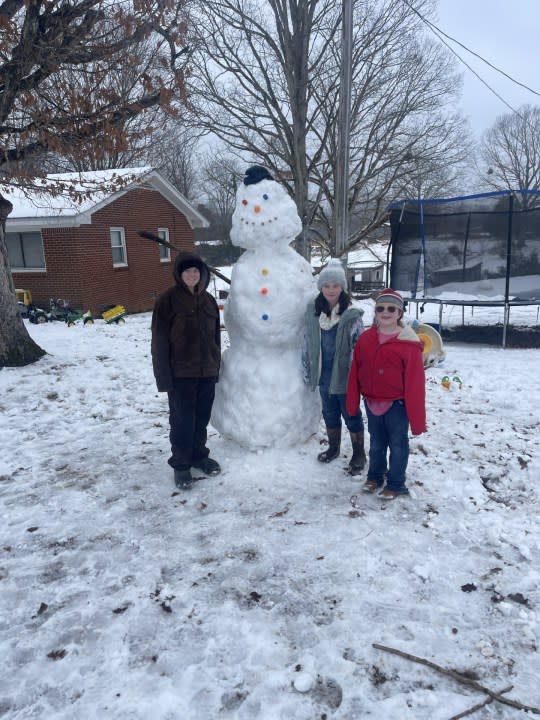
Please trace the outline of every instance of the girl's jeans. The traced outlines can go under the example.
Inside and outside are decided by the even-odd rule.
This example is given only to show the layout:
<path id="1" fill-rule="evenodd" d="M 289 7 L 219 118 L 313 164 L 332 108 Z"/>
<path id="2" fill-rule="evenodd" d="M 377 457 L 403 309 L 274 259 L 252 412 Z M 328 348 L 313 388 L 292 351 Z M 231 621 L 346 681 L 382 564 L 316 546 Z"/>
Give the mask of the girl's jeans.
<path id="1" fill-rule="evenodd" d="M 408 490 L 405 485 L 405 475 L 408 462 L 409 450 L 408 430 L 409 425 L 405 407 L 403 400 L 396 400 L 384 415 L 375 416 L 365 404 L 370 438 L 368 480 L 375 481 L 381 488 L 384 483 L 384 475 L 388 468 L 387 479 L 387 489 L 402 494 L 408 494 Z M 387 468 L 387 453 L 389 449 L 389 462 Z"/>
<path id="2" fill-rule="evenodd" d="M 329 395 L 329 385 L 320 384 L 319 388 L 322 404 L 322 413 L 325 424 L 327 428 L 340 428 L 342 416 L 349 432 L 357 433 L 363 430 L 363 421 L 362 414 L 360 410 L 356 416 L 351 416 L 347 413 L 346 406 L 346 395 Z"/>

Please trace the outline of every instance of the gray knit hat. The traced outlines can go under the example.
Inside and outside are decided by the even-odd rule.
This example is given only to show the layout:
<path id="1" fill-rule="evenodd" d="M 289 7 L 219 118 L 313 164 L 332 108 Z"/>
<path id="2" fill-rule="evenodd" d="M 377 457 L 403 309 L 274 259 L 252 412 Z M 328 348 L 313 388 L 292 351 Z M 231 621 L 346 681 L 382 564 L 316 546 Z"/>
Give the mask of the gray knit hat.
<path id="1" fill-rule="evenodd" d="M 345 273 L 342 263 L 336 258 L 331 258 L 319 274 L 317 281 L 317 287 L 320 292 L 324 284 L 336 283 L 340 285 L 343 290 L 347 290 L 347 282 Z"/>

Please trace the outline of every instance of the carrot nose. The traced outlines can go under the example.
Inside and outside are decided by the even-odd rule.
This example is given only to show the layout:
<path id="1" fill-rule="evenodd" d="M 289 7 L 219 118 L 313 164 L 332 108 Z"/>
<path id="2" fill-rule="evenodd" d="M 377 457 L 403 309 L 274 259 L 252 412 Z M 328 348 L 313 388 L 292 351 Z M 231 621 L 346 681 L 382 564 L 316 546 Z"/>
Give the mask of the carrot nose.
<path id="1" fill-rule="evenodd" d="M 261 211 L 261 207 L 259 205 L 255 205 L 254 207 L 254 211 L 255 213 L 259 213 Z"/>

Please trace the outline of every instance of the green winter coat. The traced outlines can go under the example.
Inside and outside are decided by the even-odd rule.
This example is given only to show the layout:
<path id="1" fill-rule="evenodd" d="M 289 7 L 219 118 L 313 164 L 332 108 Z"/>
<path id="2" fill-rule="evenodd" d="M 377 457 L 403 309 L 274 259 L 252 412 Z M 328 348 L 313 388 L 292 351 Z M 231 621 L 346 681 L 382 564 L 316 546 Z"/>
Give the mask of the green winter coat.
<path id="1" fill-rule="evenodd" d="M 356 339 L 363 329 L 361 322 L 363 311 L 349 306 L 340 318 L 338 325 L 336 340 L 336 350 L 333 361 L 329 394 L 341 395 L 346 393 L 348 376 L 351 363 L 354 346 Z M 305 316 L 305 325 L 304 348 L 302 356 L 305 382 L 314 390 L 318 387 L 320 376 L 321 350 L 321 331 L 318 316 L 315 311 L 315 304 L 313 300 L 308 306 Z M 359 331 L 353 338 L 353 327 L 360 321 Z"/>

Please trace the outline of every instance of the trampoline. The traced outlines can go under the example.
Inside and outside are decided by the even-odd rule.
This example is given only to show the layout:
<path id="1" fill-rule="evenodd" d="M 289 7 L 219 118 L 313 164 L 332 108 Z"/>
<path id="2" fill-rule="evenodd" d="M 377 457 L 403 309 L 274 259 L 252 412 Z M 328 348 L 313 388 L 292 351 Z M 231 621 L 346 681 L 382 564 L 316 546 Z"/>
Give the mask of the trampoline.
<path id="1" fill-rule="evenodd" d="M 408 296 L 408 302 L 416 304 L 416 318 L 419 306 L 432 303 L 439 306 L 439 331 L 443 329 L 443 307 L 448 306 L 462 307 L 462 321 L 464 325 L 464 308 L 489 307 L 503 308 L 502 347 L 506 346 L 511 309 L 520 306 L 537 306 L 536 323 L 540 304 L 540 190 L 511 190 L 442 199 L 423 199 L 398 201 L 390 206 L 391 241 L 389 247 L 390 286 Z"/>

